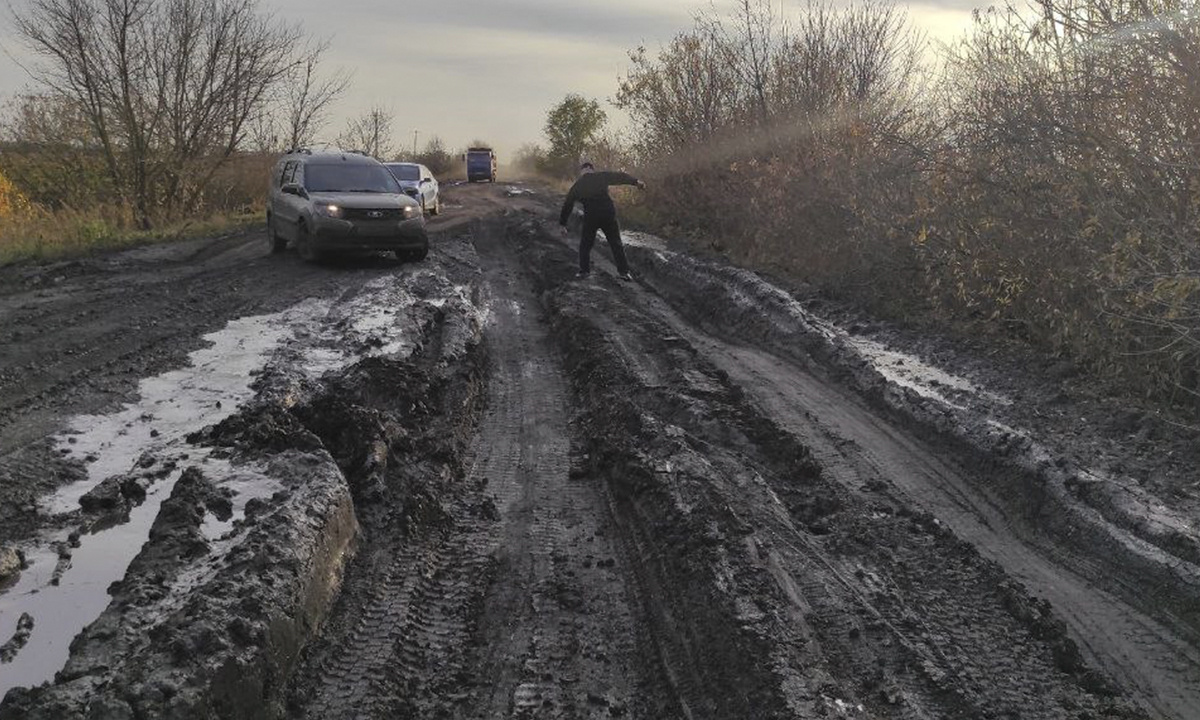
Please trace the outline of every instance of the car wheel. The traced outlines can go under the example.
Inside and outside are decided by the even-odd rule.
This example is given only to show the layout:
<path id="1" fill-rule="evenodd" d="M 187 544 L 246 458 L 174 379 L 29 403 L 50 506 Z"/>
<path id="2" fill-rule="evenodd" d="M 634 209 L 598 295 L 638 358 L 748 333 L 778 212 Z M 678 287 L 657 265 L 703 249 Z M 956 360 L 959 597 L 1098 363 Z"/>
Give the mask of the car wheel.
<path id="1" fill-rule="evenodd" d="M 310 232 L 305 224 L 301 222 L 298 227 L 297 232 L 297 251 L 300 257 L 307 262 L 315 263 L 321 261 L 321 254 L 315 246 Z"/>
<path id="2" fill-rule="evenodd" d="M 422 215 L 428 214 L 428 211 L 425 198 L 422 195 L 421 200 L 421 207 Z"/>
<path id="3" fill-rule="evenodd" d="M 271 253 L 276 254 L 283 252 L 287 247 L 287 240 L 281 237 L 276 230 L 274 216 L 271 214 L 267 214 L 267 230 L 268 242 Z"/>
<path id="4" fill-rule="evenodd" d="M 398 251 L 396 254 L 398 259 L 402 261 L 415 262 L 423 261 L 427 257 L 428 251 L 428 247 L 427 246 L 417 250 Z"/>

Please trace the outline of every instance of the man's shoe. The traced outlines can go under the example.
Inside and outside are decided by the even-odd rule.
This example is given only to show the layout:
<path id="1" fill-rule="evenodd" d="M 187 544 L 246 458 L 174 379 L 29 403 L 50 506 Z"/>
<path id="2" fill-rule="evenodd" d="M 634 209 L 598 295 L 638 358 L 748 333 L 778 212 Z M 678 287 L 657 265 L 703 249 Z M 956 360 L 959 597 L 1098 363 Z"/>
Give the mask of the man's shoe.
<path id="1" fill-rule="evenodd" d="M 627 272 L 622 274 L 618 275 L 619 279 L 629 282 L 634 281 L 630 273 Z"/>

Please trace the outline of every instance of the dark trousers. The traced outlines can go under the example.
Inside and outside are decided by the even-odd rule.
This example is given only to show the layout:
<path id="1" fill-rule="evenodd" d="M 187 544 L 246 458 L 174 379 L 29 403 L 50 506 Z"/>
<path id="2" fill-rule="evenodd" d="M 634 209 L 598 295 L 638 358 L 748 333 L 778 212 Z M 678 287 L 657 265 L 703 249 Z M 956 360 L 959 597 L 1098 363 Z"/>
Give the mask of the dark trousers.
<path id="1" fill-rule="evenodd" d="M 592 248 L 595 243 L 597 231 L 603 231 L 612 252 L 617 269 L 619 274 L 627 274 L 629 269 L 621 238 L 619 225 L 615 217 L 600 219 L 589 218 L 585 215 L 582 226 L 582 232 L 579 250 L 580 271 L 587 274 L 590 270 L 590 255 Z"/>

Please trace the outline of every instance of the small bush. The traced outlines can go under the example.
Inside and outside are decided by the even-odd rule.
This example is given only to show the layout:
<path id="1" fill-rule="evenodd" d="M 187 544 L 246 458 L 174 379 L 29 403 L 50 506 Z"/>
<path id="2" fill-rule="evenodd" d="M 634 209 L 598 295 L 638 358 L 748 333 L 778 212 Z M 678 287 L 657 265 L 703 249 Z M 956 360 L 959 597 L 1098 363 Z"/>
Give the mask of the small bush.
<path id="1" fill-rule="evenodd" d="M 0 223 L 6 219 L 29 212 L 29 203 L 26 198 L 4 174 L 0 171 Z"/>

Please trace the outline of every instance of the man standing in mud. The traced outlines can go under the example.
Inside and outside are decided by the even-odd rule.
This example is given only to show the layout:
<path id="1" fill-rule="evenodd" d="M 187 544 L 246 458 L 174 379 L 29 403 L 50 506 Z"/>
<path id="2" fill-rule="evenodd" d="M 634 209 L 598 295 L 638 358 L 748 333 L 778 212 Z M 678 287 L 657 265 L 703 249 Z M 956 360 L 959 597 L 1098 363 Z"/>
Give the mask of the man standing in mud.
<path id="1" fill-rule="evenodd" d="M 613 185 L 634 185 L 640 188 L 646 187 L 643 182 L 626 173 L 611 171 L 596 171 L 591 163 L 582 163 L 580 175 L 567 194 L 560 216 L 560 221 L 565 235 L 568 220 L 576 202 L 582 202 L 584 211 L 579 251 L 579 271 L 576 277 L 582 279 L 590 275 L 590 254 L 596 238 L 597 231 L 603 231 L 611 249 L 620 279 L 627 281 L 632 280 L 620 235 L 615 206 L 607 188 Z"/>

